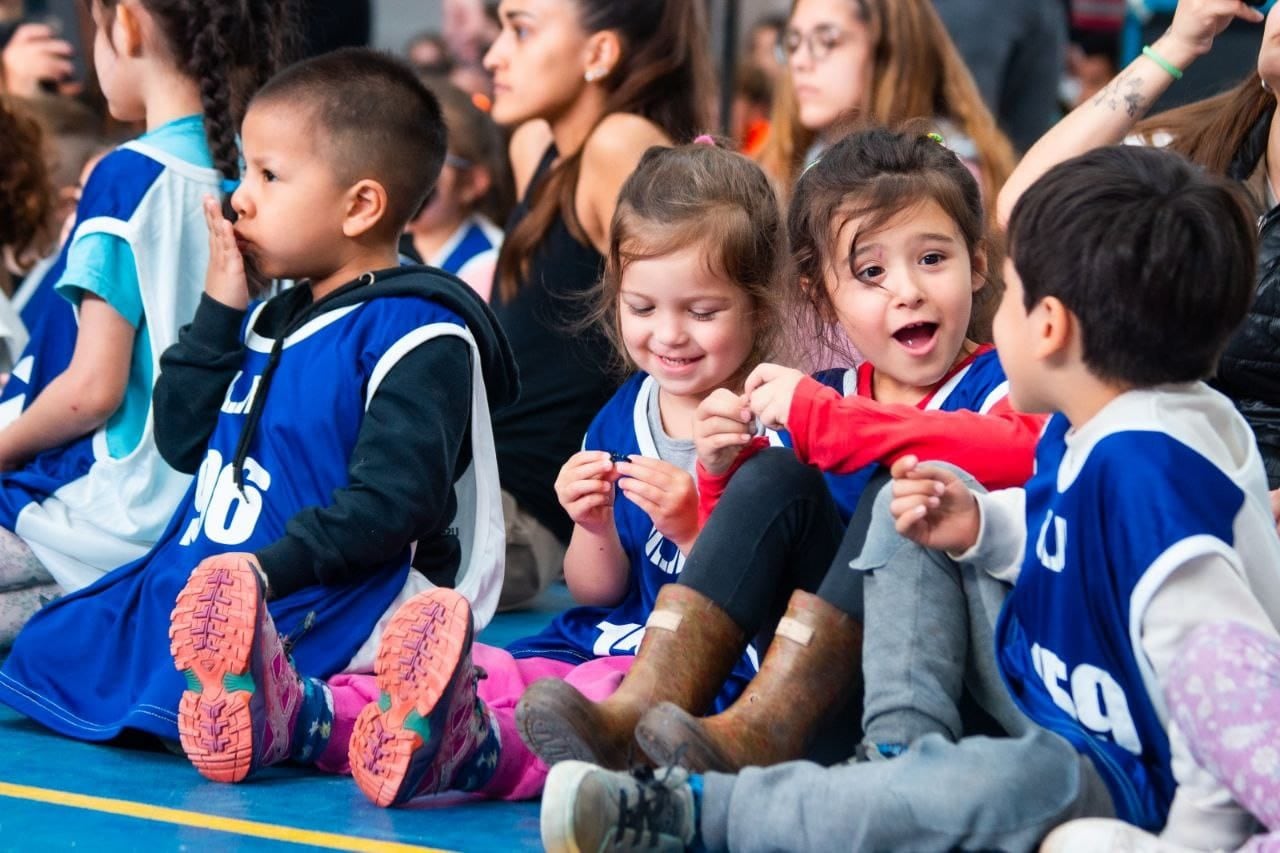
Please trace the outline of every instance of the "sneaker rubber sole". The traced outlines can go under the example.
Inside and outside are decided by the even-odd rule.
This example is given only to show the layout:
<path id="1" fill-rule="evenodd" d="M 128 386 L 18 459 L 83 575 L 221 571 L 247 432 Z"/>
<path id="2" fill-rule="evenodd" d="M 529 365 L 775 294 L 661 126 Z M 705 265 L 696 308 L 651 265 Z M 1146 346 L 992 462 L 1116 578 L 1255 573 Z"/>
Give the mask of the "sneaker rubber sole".
<path id="1" fill-rule="evenodd" d="M 581 761 L 564 761 L 553 766 L 544 784 L 540 814 L 540 832 L 542 844 L 547 853 L 580 853 L 575 831 L 575 816 L 577 795 L 582 783 L 590 773 L 599 769 L 596 765 Z"/>
<path id="2" fill-rule="evenodd" d="M 411 773 L 415 768 L 415 755 L 433 736 L 442 741 L 444 732 L 431 733 L 428 718 L 453 685 L 463 659 L 468 656 L 472 629 L 470 605 L 465 598 L 450 589 L 433 589 L 410 600 L 397 611 L 385 629 L 375 663 L 376 682 L 381 695 L 379 701 L 364 707 L 356 721 L 349 749 L 349 759 L 354 780 L 363 793 L 380 808 L 396 805 L 413 797 Z"/>
<path id="3" fill-rule="evenodd" d="M 170 648 L 176 668 L 186 676 L 188 686 L 179 703 L 178 724 L 181 744 L 189 760 L 205 778 L 227 784 L 244 780 L 253 764 L 253 726 L 250 705 L 255 687 L 250 671 L 253 642 L 261 599 L 256 572 L 246 563 L 214 563 L 195 571 L 178 597 L 171 615 Z"/>

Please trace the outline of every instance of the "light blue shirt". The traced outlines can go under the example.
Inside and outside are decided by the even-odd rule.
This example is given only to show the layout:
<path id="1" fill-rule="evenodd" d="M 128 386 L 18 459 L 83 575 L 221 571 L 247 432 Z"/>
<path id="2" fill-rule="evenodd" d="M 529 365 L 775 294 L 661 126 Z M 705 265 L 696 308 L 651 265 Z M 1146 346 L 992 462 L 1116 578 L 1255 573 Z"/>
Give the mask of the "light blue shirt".
<path id="1" fill-rule="evenodd" d="M 108 450 L 112 458 L 122 458 L 134 450 L 140 442 L 150 408 L 154 376 L 150 336 L 146 324 L 136 262 L 129 244 L 118 236 L 102 233 L 89 233 L 76 238 L 68 250 L 66 270 L 56 287 L 57 292 L 78 307 L 85 293 L 100 297 L 136 329 L 129 373 L 122 403 L 106 422 L 105 433 Z M 200 115 L 191 115 L 170 122 L 139 137 L 140 141 L 196 166 L 214 168 Z"/>

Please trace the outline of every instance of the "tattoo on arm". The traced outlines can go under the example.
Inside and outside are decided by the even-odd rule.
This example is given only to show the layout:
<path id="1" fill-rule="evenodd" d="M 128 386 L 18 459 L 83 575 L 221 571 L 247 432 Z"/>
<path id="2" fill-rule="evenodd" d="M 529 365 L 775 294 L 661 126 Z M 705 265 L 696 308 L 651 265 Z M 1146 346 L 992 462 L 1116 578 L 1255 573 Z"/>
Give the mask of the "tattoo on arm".
<path id="1" fill-rule="evenodd" d="M 1127 70 L 1101 90 L 1093 99 L 1094 106 L 1107 108 L 1113 111 L 1123 110 L 1132 119 L 1143 117 L 1151 105 L 1152 100 L 1142 94 L 1143 80 Z"/>

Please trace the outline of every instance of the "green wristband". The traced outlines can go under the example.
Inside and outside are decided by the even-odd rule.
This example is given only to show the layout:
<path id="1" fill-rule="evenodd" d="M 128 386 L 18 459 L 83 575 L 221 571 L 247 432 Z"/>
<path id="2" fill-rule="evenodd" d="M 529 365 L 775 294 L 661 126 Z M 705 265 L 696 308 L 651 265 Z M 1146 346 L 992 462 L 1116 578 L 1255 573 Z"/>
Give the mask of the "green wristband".
<path id="1" fill-rule="evenodd" d="M 1165 71 L 1172 76 L 1175 81 L 1182 79 L 1184 72 L 1157 53 L 1149 44 L 1142 48 L 1142 54 L 1157 64 Z"/>

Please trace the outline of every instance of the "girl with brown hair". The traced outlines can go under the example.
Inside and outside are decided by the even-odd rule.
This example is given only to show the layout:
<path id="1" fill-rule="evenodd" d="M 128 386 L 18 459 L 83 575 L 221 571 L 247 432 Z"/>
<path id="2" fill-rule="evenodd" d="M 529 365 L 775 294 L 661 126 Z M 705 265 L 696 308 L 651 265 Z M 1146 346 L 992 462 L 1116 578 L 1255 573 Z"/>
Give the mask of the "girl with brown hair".
<path id="1" fill-rule="evenodd" d="M 618 191 L 648 147 L 688 140 L 707 125 L 712 79 L 702 4 L 694 0 L 505 0 L 499 8 L 503 31 L 484 59 L 494 78 L 494 120 L 516 128 L 510 150 L 519 203 L 509 221 L 494 287 L 493 308 L 510 340 L 521 375 L 520 401 L 493 416 L 507 527 L 507 579 L 502 606 L 513 607 L 529 601 L 558 574 L 572 525 L 556 500 L 553 485 L 563 461 L 577 451 L 588 423 L 614 392 L 614 382 L 608 370 L 610 346 L 601 334 L 575 334 L 582 309 L 580 297 L 599 280 Z"/>
<path id="2" fill-rule="evenodd" d="M 842 136 L 850 122 L 866 122 L 894 127 L 909 119 L 931 119 L 950 147 L 974 170 L 986 199 L 993 199 L 1015 164 L 1012 149 L 983 102 L 975 84 L 929 0 L 795 0 L 779 47 L 788 63 L 776 86 L 771 135 L 759 159 L 787 195 L 798 174 L 829 144 Z"/>

